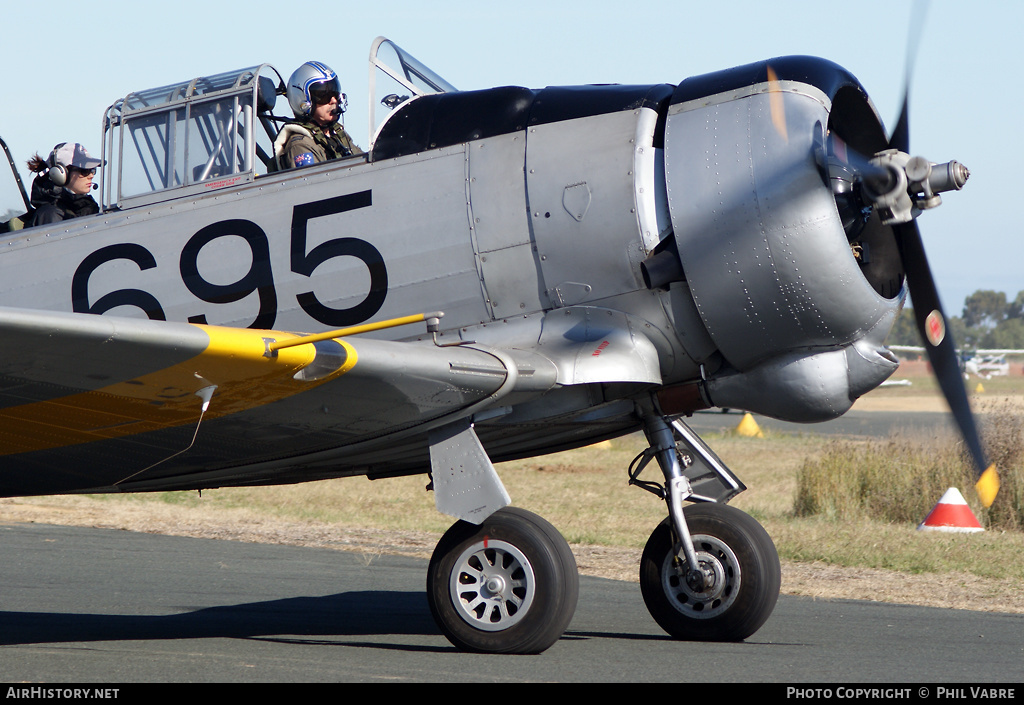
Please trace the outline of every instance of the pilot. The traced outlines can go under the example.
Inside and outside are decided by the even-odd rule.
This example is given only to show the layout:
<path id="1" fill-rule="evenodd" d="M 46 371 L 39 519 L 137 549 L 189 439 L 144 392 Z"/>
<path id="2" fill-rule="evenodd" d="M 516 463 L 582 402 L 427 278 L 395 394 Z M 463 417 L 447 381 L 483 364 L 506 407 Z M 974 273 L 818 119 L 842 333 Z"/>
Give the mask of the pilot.
<path id="1" fill-rule="evenodd" d="M 342 93 L 339 79 L 331 68 L 319 62 L 310 61 L 303 64 L 291 76 L 287 85 L 287 97 L 297 122 L 285 124 L 275 142 L 275 151 L 281 168 L 285 169 L 304 166 L 363 153 L 342 126 L 340 119 L 347 106 L 347 97 Z"/>
<path id="2" fill-rule="evenodd" d="M 101 160 L 91 156 L 83 145 L 76 143 L 62 143 L 55 146 L 46 160 L 36 154 L 28 162 L 28 168 L 37 175 L 33 181 L 31 192 L 31 204 L 34 209 L 25 227 L 53 223 L 77 217 L 99 213 L 99 205 L 89 194 L 95 187 L 93 181 L 96 171 L 102 164 Z"/>

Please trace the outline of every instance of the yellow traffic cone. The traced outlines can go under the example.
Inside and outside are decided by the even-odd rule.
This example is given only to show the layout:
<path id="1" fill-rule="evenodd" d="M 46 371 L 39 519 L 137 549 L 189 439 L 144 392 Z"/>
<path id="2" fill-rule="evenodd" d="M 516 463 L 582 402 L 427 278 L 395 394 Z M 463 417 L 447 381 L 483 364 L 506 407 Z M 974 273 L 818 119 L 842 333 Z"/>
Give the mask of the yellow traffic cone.
<path id="1" fill-rule="evenodd" d="M 976 387 L 975 390 L 976 393 L 984 393 L 984 389 L 983 385 L 979 382 Z"/>
<path id="2" fill-rule="evenodd" d="M 765 436 L 752 416 L 748 411 L 744 416 L 734 431 L 739 435 L 747 437 L 753 437 L 762 438 Z"/>

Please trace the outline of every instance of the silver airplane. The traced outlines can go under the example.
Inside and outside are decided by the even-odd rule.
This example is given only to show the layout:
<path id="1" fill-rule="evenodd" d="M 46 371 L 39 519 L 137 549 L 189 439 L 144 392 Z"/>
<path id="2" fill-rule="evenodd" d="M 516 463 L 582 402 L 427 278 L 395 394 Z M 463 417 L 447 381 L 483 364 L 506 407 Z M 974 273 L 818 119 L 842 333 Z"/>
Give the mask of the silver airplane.
<path id="1" fill-rule="evenodd" d="M 883 343 L 909 289 L 934 366 L 979 465 L 979 493 L 990 503 L 999 483 L 982 455 L 914 218 L 967 180 L 966 168 L 910 156 L 906 109 L 890 139 L 862 85 L 840 66 L 810 56 L 780 58 L 668 84 L 457 90 L 392 42 L 378 37 L 371 50 L 370 142 L 364 155 L 283 172 L 275 168 L 273 141 L 287 120 L 273 112 L 285 87 L 269 64 L 129 94 L 104 113 L 100 214 L 8 233 L 0 250 L 5 276 L 0 296 L 0 496 L 183 490 L 428 473 L 438 510 L 458 520 L 436 546 L 426 577 L 429 607 L 446 638 L 464 651 L 538 653 L 557 641 L 571 620 L 579 593 L 576 564 L 566 540 L 543 518 L 514 507 L 492 463 L 578 447 L 642 430 L 650 445 L 629 470 L 630 482 L 666 502 L 667 514 L 642 552 L 641 595 L 655 619 L 673 638 L 742 641 L 770 617 L 781 585 L 778 553 L 761 525 L 726 502 L 746 488 L 682 419 L 700 409 L 726 406 L 802 423 L 832 419 L 890 376 L 899 363 Z M 652 460 L 660 476 L 640 478 Z"/>
<path id="2" fill-rule="evenodd" d="M 969 379 L 969 375 L 989 379 L 993 376 L 1000 376 L 1009 374 L 1009 364 L 1006 358 L 1007 355 L 1024 356 L 1024 349 L 978 349 L 956 350 L 965 380 Z M 889 345 L 888 348 L 894 352 L 899 353 L 924 354 L 926 350 L 923 346 Z"/>

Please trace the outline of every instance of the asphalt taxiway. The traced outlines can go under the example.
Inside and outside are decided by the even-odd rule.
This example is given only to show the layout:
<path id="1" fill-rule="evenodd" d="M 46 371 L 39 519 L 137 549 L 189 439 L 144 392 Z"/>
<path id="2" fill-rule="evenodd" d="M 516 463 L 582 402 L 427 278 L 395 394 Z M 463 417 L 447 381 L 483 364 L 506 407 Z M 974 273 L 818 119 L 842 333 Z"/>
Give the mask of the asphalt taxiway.
<path id="1" fill-rule="evenodd" d="M 424 594 L 426 561 L 392 556 L 367 557 L 333 550 L 142 534 L 124 531 L 11 523 L 0 525 L 0 681 L 65 683 L 398 681 L 481 682 L 872 682 L 991 683 L 1019 681 L 1024 652 L 1024 616 L 853 601 L 817 600 L 783 596 L 768 624 L 744 643 L 689 643 L 670 640 L 648 616 L 636 584 L 583 577 L 576 616 L 563 638 L 545 653 L 534 657 L 460 654 L 442 637 L 432 621 Z"/>
<path id="2" fill-rule="evenodd" d="M 957 432 L 952 416 L 948 411 L 880 410 L 861 410 L 854 408 L 837 419 L 813 424 L 806 424 L 787 422 L 759 415 L 752 416 L 761 429 L 796 435 L 804 434 L 884 438 L 895 432 L 937 434 Z M 682 419 L 694 430 L 699 433 L 728 431 L 736 428 L 743 416 L 743 412 L 731 411 L 707 410 Z"/>

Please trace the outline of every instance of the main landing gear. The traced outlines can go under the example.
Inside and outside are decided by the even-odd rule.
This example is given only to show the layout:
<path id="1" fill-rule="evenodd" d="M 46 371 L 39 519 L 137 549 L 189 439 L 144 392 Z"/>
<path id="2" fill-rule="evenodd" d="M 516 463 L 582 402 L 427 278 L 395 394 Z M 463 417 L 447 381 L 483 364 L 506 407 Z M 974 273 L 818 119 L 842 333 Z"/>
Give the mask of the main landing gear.
<path id="1" fill-rule="evenodd" d="M 460 520 L 446 532 L 436 547 L 428 568 L 427 595 L 432 615 L 447 638 L 458 648 L 476 652 L 530 654 L 543 652 L 560 637 L 571 621 L 578 600 L 579 580 L 575 559 L 566 541 L 552 525 L 537 515 L 515 507 L 507 507 L 494 513 L 479 526 Z"/>
<path id="2" fill-rule="evenodd" d="M 641 557 L 640 582 L 644 602 L 657 623 L 673 637 L 686 640 L 741 641 L 756 632 L 771 615 L 780 589 L 780 569 L 777 551 L 764 529 L 749 515 L 723 504 L 745 488 L 686 424 L 653 414 L 645 418 L 645 430 L 650 446 L 630 467 L 630 481 L 668 501 L 669 515 L 653 532 Z M 542 652 L 556 642 L 571 622 L 579 594 L 577 566 L 567 542 L 551 524 L 534 514 L 511 506 L 496 511 L 479 526 L 462 520 L 452 526 L 437 545 L 428 568 L 427 591 L 430 610 L 445 636 L 459 649 L 476 652 L 529 654 Z M 665 485 L 638 479 L 641 471 L 655 458 L 665 475 Z M 683 501 L 697 502 L 683 509 Z"/>
<path id="3" fill-rule="evenodd" d="M 739 641 L 749 637 L 761 627 L 773 611 L 780 590 L 781 574 L 777 552 L 767 532 L 750 516 L 723 503 L 745 488 L 695 433 L 679 420 L 671 421 L 653 415 L 645 418 L 645 432 L 651 445 L 630 468 L 631 482 L 667 499 L 670 515 L 654 530 L 641 557 L 640 582 L 645 604 L 657 623 L 673 637 L 686 640 Z M 638 479 L 638 475 L 652 458 L 656 458 L 666 478 L 665 487 Z M 683 508 L 684 499 L 699 502 Z"/>

